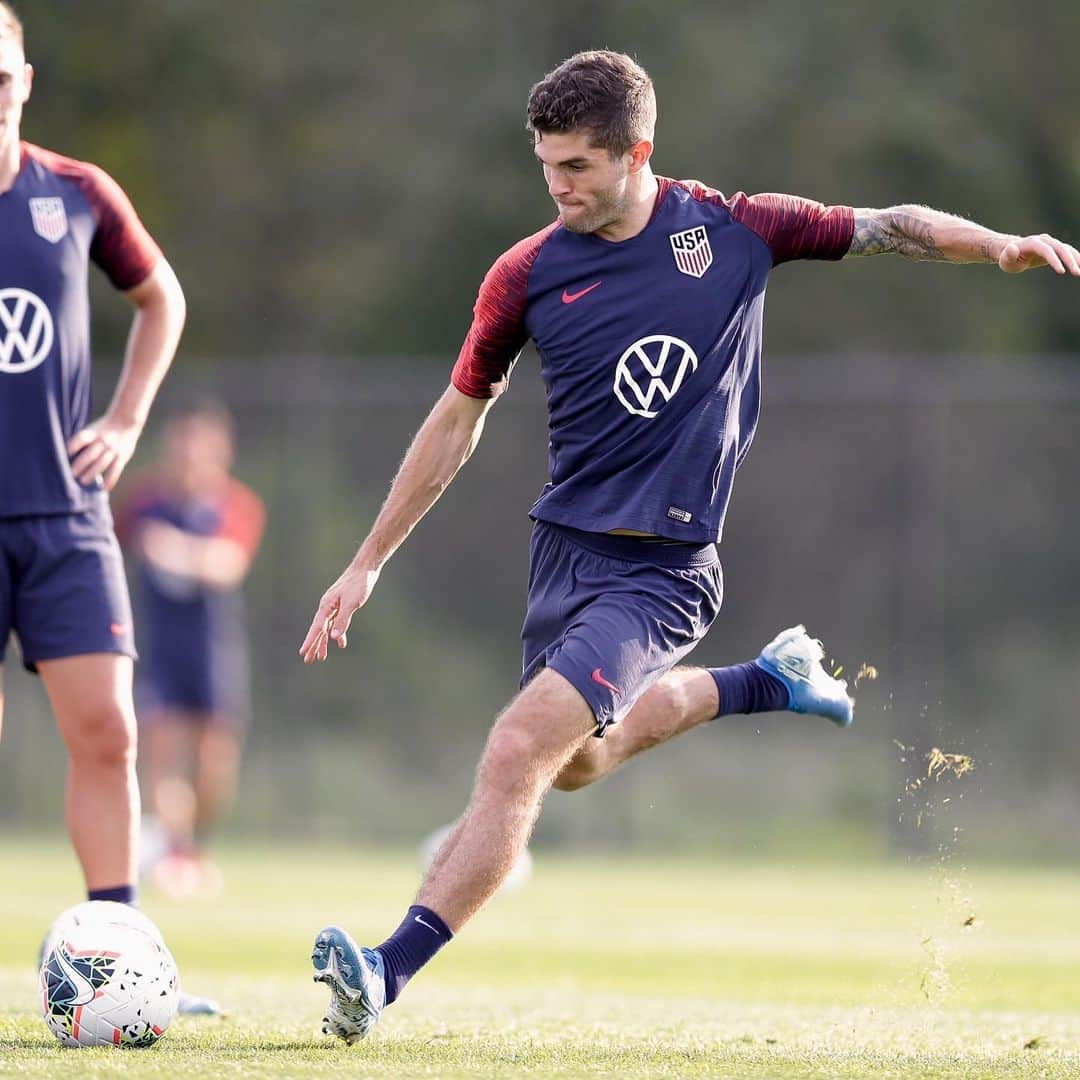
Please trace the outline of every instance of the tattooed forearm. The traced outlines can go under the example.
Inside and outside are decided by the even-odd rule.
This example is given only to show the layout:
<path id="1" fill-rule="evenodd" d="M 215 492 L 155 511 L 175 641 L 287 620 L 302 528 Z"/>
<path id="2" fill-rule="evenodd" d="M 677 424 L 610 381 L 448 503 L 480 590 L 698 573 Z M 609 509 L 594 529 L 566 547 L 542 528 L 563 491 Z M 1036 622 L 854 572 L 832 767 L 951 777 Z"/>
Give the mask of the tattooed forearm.
<path id="1" fill-rule="evenodd" d="M 914 259 L 959 262 L 996 262 L 1004 244 L 1009 238 L 961 218 L 925 207 L 905 205 L 882 209 L 859 209 L 855 211 L 855 229 L 848 255 L 869 255 L 892 252 Z"/>
<path id="2" fill-rule="evenodd" d="M 848 255 L 868 255 L 892 252 L 916 259 L 935 260 L 946 260 L 947 256 L 937 244 L 933 223 L 907 207 L 895 207 L 884 210 L 856 210 L 855 229 Z"/>
<path id="3" fill-rule="evenodd" d="M 860 210 L 856 211 L 853 237 L 847 255 L 856 256 L 878 254 L 894 250 L 891 236 L 882 219 L 884 215 L 881 211 Z"/>

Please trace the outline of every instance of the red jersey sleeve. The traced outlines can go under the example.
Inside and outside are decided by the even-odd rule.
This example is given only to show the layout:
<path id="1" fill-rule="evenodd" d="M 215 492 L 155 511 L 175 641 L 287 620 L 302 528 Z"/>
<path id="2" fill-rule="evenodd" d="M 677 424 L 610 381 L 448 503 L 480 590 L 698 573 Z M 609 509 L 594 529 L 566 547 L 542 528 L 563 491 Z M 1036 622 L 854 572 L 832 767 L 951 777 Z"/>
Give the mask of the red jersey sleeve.
<path id="1" fill-rule="evenodd" d="M 138 285 L 148 277 L 163 254 L 137 215 L 129 199 L 120 187 L 106 172 L 95 165 L 70 158 L 28 143 L 23 143 L 24 152 L 39 162 L 49 171 L 75 185 L 91 207 L 96 226 L 89 253 L 91 258 L 107 275 L 116 288 L 126 291 Z"/>
<path id="2" fill-rule="evenodd" d="M 473 320 L 452 372 L 452 383 L 463 395 L 480 399 L 494 398 L 504 390 L 513 364 L 527 340 L 524 320 L 529 274 L 539 251 L 559 223 L 555 222 L 521 241 L 498 258 L 484 278 L 473 311 Z"/>
<path id="3" fill-rule="evenodd" d="M 97 226 L 90 250 L 90 257 L 107 275 L 115 287 L 121 290 L 133 289 L 148 277 L 162 256 L 162 252 L 143 225 L 129 199 L 117 183 L 101 169 L 91 165 L 86 167 L 81 186 L 97 217 Z"/>
<path id="4" fill-rule="evenodd" d="M 734 219 L 753 231 L 766 243 L 772 252 L 774 265 L 797 259 L 840 259 L 848 252 L 854 232 L 854 210 L 846 206 L 825 206 L 818 202 L 795 196 L 771 193 L 747 196 L 740 191 L 727 200 L 728 208 Z"/>
<path id="5" fill-rule="evenodd" d="M 266 513 L 263 501 L 253 490 L 233 478 L 229 484 L 224 502 L 221 524 L 216 536 L 231 540 L 238 544 L 251 559 L 255 556 L 261 541 L 265 525 Z"/>

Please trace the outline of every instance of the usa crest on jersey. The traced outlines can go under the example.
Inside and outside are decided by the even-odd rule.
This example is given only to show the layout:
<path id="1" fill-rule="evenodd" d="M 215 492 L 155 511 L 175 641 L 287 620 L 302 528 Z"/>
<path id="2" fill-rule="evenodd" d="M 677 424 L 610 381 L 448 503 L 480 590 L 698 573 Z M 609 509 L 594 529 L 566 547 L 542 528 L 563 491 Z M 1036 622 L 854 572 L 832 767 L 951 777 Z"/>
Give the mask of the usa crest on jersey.
<path id="1" fill-rule="evenodd" d="M 677 268 L 680 272 L 700 279 L 712 264 L 713 254 L 705 225 L 695 227 L 671 234 L 669 238 Z"/>
<path id="2" fill-rule="evenodd" d="M 57 243 L 68 233 L 68 221 L 63 200 L 59 197 L 37 197 L 28 199 L 34 231 L 42 238 L 53 244 Z"/>

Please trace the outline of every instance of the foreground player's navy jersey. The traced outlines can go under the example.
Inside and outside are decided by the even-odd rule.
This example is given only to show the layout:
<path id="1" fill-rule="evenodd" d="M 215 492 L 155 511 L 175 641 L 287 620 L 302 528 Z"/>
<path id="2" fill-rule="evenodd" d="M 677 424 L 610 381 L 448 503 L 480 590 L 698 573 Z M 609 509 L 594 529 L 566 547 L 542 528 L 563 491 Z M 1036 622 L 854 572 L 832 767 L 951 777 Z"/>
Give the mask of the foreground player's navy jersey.
<path id="1" fill-rule="evenodd" d="M 73 479 L 66 445 L 69 438 L 88 423 L 91 400 L 91 362 L 88 287 L 88 260 L 96 262 L 119 290 L 132 289 L 151 273 L 161 254 L 118 185 L 98 168 L 23 143 L 20 171 L 12 187 L 0 195 L 0 508 L 0 517 L 80 511 L 105 497 L 100 487 L 83 487 Z"/>
<path id="2" fill-rule="evenodd" d="M 529 337 L 537 344 L 548 399 L 550 480 L 531 510 L 533 518 L 595 532 L 630 529 L 690 542 L 712 542 L 720 537 L 735 472 L 753 439 L 759 411 L 762 310 L 767 274 L 777 264 L 797 258 L 840 259 L 849 248 L 854 228 L 854 211 L 785 195 L 725 196 L 697 182 L 661 179 L 653 216 L 641 234 L 617 243 L 568 231 L 558 221 L 514 246 L 496 261 L 480 289 L 473 322 L 454 369 L 452 382 L 461 393 L 478 398 L 494 397 L 504 389 L 515 360 Z"/>

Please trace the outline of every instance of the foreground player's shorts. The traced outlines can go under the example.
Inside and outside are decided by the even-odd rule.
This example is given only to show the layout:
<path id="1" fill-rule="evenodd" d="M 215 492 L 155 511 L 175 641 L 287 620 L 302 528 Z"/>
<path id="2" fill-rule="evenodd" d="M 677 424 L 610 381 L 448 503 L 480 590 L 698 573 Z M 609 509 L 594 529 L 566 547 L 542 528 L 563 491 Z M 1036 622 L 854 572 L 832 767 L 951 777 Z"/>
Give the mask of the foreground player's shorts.
<path id="1" fill-rule="evenodd" d="M 114 532 L 109 505 L 103 500 L 92 509 L 78 513 L 0 518 L 0 663 L 4 656 L 8 636 L 13 629 L 19 640 L 24 665 L 32 672 L 39 661 L 97 653 L 115 653 L 135 657 L 131 608 L 121 554 Z"/>
<path id="2" fill-rule="evenodd" d="M 596 737 L 602 737 L 608 726 L 619 721 L 651 685 L 686 656 L 703 637 L 720 609 L 722 597 L 722 571 L 715 545 L 660 544 L 630 537 L 585 532 L 540 521 L 535 524 L 532 536 L 528 604 L 522 635 L 524 644 L 523 687 L 545 666 L 564 676 L 583 696 L 596 716 Z"/>

